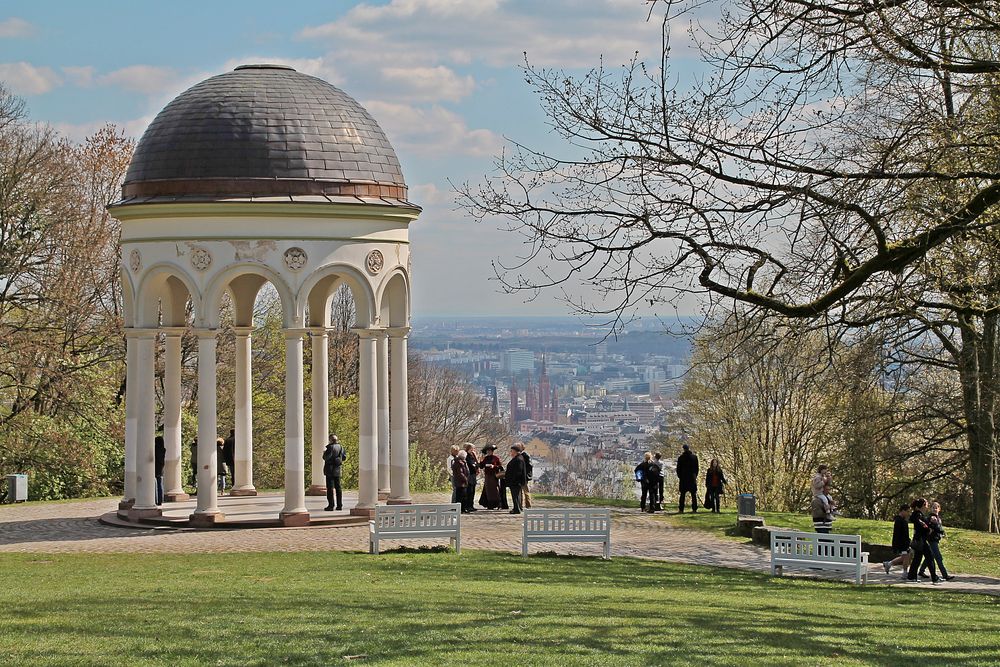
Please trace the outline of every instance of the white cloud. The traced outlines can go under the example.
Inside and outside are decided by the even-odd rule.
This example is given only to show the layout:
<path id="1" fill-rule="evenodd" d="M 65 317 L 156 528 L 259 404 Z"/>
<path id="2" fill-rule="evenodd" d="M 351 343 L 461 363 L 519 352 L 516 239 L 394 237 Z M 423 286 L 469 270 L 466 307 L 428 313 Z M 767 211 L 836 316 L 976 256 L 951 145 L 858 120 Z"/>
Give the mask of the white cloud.
<path id="1" fill-rule="evenodd" d="M 17 17 L 11 17 L 0 21 L 0 38 L 13 38 L 29 36 L 34 32 L 35 28 L 31 23 Z"/>
<path id="2" fill-rule="evenodd" d="M 441 207 L 446 207 L 454 204 L 455 195 L 450 186 L 446 188 L 439 187 L 436 183 L 431 182 L 429 183 L 423 183 L 409 186 L 409 199 L 425 208 L 434 206 Z"/>
<path id="3" fill-rule="evenodd" d="M 471 94 L 475 87 L 475 79 L 471 76 L 461 76 L 446 66 L 426 67 L 401 67 L 396 66 L 382 68 L 380 74 L 385 84 L 389 85 L 390 94 L 395 98 L 416 101 L 457 101 Z"/>
<path id="4" fill-rule="evenodd" d="M 172 87 L 179 79 L 178 73 L 172 68 L 147 65 L 131 65 L 100 76 L 96 81 L 101 85 L 119 87 L 123 89 L 148 95 L 157 95 Z"/>
<path id="5" fill-rule="evenodd" d="M 92 135 L 109 123 L 116 125 L 124 130 L 126 135 L 138 139 L 152 120 L 154 115 L 147 115 L 138 118 L 122 121 L 103 120 L 77 123 L 60 122 L 50 123 L 51 127 L 67 138 L 79 142 Z"/>
<path id="6" fill-rule="evenodd" d="M 72 84 L 81 87 L 89 87 L 94 83 L 95 68 L 92 66 L 66 66 L 61 68 L 62 72 Z"/>
<path id="7" fill-rule="evenodd" d="M 310 58 L 291 58 L 279 56 L 248 56 L 240 59 L 231 59 L 226 62 L 223 69 L 219 74 L 233 69 L 238 66 L 246 64 L 274 64 L 287 65 L 299 72 L 320 78 L 330 83 L 337 84 L 342 83 L 343 77 L 330 61 L 324 57 Z"/>
<path id="8" fill-rule="evenodd" d="M 375 100 L 363 102 L 363 106 L 375 117 L 386 132 L 393 146 L 400 149 L 412 151 L 416 154 L 426 156 L 458 155 L 487 156 L 495 154 L 502 145 L 502 138 L 488 129 L 470 129 L 464 119 L 457 114 L 437 105 L 424 108 Z"/>
<path id="9" fill-rule="evenodd" d="M 12 63 L 0 63 L 0 81 L 9 87 L 13 92 L 24 95 L 39 95 L 48 92 L 62 84 L 62 79 L 54 70 L 46 66 L 36 66 L 23 61 Z"/>

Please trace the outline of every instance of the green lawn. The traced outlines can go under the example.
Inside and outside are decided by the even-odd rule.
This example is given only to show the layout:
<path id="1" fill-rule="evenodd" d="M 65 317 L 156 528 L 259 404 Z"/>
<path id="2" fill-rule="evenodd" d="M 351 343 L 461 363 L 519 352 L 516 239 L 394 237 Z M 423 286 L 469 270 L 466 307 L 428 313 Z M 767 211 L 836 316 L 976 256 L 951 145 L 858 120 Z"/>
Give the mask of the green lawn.
<path id="1" fill-rule="evenodd" d="M 994 598 L 904 587 L 856 586 L 727 570 L 618 558 L 609 563 L 590 558 L 530 557 L 469 551 L 459 557 L 449 553 L 391 553 L 376 557 L 354 553 L 276 553 L 195 555 L 1 555 L 0 580 L 6 603 L 0 619 L 0 655 L 11 665 L 269 665 L 273 664 L 518 665 L 807 665 L 996 664 L 1000 653 L 1000 633 L 994 632 L 1000 601 Z"/>

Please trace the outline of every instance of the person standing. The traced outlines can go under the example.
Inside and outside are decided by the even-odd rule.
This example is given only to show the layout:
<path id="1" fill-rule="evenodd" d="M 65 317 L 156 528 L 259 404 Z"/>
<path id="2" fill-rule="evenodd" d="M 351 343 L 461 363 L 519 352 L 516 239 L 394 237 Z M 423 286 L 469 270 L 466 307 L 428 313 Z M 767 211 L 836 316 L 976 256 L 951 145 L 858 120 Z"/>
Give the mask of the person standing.
<path id="1" fill-rule="evenodd" d="M 475 452 L 475 446 L 471 443 L 466 443 L 464 447 L 466 455 L 466 463 L 469 473 L 468 483 L 466 489 L 466 496 L 464 504 L 468 512 L 473 512 L 477 511 L 474 505 L 475 501 L 475 494 L 479 470 L 479 462 Z"/>
<path id="2" fill-rule="evenodd" d="M 831 532 L 834 519 L 834 505 L 831 493 L 832 473 L 827 465 L 822 464 L 817 467 L 817 471 L 811 481 L 811 489 L 813 496 L 811 504 L 811 511 L 815 532 L 827 534 Z"/>
<path id="3" fill-rule="evenodd" d="M 166 451 L 165 446 L 165 441 L 161 431 L 155 436 L 154 443 L 154 465 L 155 487 L 155 501 L 156 505 L 162 505 L 164 493 L 163 488 L 163 476 L 164 472 Z"/>
<path id="4" fill-rule="evenodd" d="M 455 495 L 454 491 L 455 487 L 454 482 L 454 463 L 460 448 L 458 445 L 452 445 L 449 451 L 449 455 L 446 460 L 446 469 L 449 481 L 453 491 L 451 502 L 454 503 L 458 503 L 462 501 Z"/>
<path id="5" fill-rule="evenodd" d="M 928 518 L 928 525 L 929 529 L 928 542 L 934 563 L 936 563 L 940 577 L 947 581 L 953 580 L 954 576 L 948 574 L 947 570 L 944 564 L 940 549 L 940 540 L 945 534 L 942 521 L 940 515 L 941 507 L 939 502 L 935 501 L 930 504 L 930 514 Z M 926 571 L 928 566 L 927 561 L 920 567 L 919 576 L 923 578 L 927 577 Z"/>
<path id="6" fill-rule="evenodd" d="M 720 464 L 717 459 L 713 458 L 707 471 L 705 481 L 708 501 L 711 512 L 716 513 L 720 513 L 720 497 L 724 491 L 724 486 L 727 482 Z"/>
<path id="7" fill-rule="evenodd" d="M 650 476 L 649 471 L 649 466 L 652 460 L 652 452 L 646 451 L 643 456 L 643 460 L 634 468 L 635 479 L 639 481 L 641 490 L 640 507 L 640 512 L 645 512 L 646 510 L 649 493 Z"/>
<path id="8" fill-rule="evenodd" d="M 532 508 L 529 484 L 533 477 L 533 468 L 530 456 L 525 450 L 524 445 L 519 443 L 518 447 L 524 463 L 525 473 L 525 478 L 521 490 L 522 499 L 521 504 L 522 508 Z"/>
<path id="9" fill-rule="evenodd" d="M 217 438 L 216 444 L 217 446 L 217 483 L 220 494 L 224 493 L 229 473 L 228 465 L 223 454 L 224 444 L 223 438 Z"/>
<path id="10" fill-rule="evenodd" d="M 657 502 L 658 504 L 657 511 L 662 510 L 662 505 L 664 502 L 664 487 L 665 477 L 664 466 L 661 453 L 658 451 L 653 454 L 653 461 L 659 466 L 659 471 L 656 479 L 657 485 Z"/>
<path id="11" fill-rule="evenodd" d="M 327 504 L 324 511 L 339 511 L 343 509 L 342 502 L 342 465 L 346 458 L 346 452 L 336 435 L 331 435 L 323 454 L 324 466 L 323 470 L 326 481 L 326 488 Z"/>
<path id="12" fill-rule="evenodd" d="M 516 444 L 511 447 L 511 458 L 507 465 L 504 479 L 510 491 L 511 495 L 512 505 L 511 514 L 520 514 L 522 511 L 521 499 L 522 501 L 522 488 L 527 480 L 524 461 L 521 450 Z"/>
<path id="13" fill-rule="evenodd" d="M 690 449 L 689 445 L 684 444 L 682 453 L 677 460 L 676 473 L 679 480 L 680 493 L 679 506 L 679 512 L 683 514 L 685 506 L 685 495 L 690 493 L 692 511 L 697 513 L 697 480 L 699 469 L 698 458 Z"/>
<path id="14" fill-rule="evenodd" d="M 910 561 L 910 542 L 909 529 L 910 505 L 904 504 L 899 507 L 893 523 L 893 531 L 891 547 L 893 552 L 896 556 L 891 560 L 882 562 L 887 575 L 893 566 L 902 565 L 904 572 L 903 578 L 906 578 L 906 570 Z"/>
<path id="15" fill-rule="evenodd" d="M 229 481 L 231 487 L 235 487 L 235 430 L 231 429 L 228 436 L 224 441 L 222 451 L 223 457 L 229 470 L 230 477 Z"/>
<path id="16" fill-rule="evenodd" d="M 504 471 L 500 458 L 495 454 L 496 446 L 491 444 L 485 446 L 482 451 L 483 456 L 480 462 L 484 477 L 483 490 L 479 501 L 480 505 L 487 509 L 494 510 L 501 507 L 500 496 L 500 485 L 501 479 L 497 476 Z"/>
<path id="17" fill-rule="evenodd" d="M 929 541 L 930 528 L 928 522 L 923 513 L 927 507 L 927 501 L 923 498 L 917 498 L 911 504 L 911 513 L 910 520 L 913 525 L 913 535 L 910 546 L 913 550 L 913 556 L 909 566 L 907 577 L 907 582 L 918 582 L 917 574 L 922 561 L 926 561 L 931 573 L 932 583 L 937 584 L 939 581 Z"/>
<path id="18" fill-rule="evenodd" d="M 452 473 L 453 495 L 454 502 L 461 504 L 461 508 L 462 513 L 468 513 L 467 508 L 467 499 L 466 490 L 469 480 L 469 470 L 466 461 L 466 451 L 459 450 L 455 455 L 452 465 Z"/>
<path id="19" fill-rule="evenodd" d="M 649 494 L 648 512 L 653 513 L 662 509 L 661 504 L 662 498 L 658 495 L 662 477 L 662 470 L 660 462 L 654 455 L 651 460 L 647 463 L 646 472 L 649 478 L 648 484 Z"/>
<path id="20" fill-rule="evenodd" d="M 197 482 L 198 460 L 197 452 L 198 448 L 198 440 L 195 436 L 189 446 L 190 452 L 189 463 L 190 461 L 190 485 L 197 488 Z"/>

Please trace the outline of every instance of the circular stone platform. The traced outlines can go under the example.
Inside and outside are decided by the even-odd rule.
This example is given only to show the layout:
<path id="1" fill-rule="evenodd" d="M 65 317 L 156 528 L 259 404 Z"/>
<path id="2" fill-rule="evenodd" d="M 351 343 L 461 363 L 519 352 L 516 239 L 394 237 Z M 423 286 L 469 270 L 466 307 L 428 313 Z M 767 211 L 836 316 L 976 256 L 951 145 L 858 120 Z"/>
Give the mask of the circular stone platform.
<path id="1" fill-rule="evenodd" d="M 179 528 L 218 529 L 242 529 L 283 527 L 279 516 L 285 499 L 280 492 L 249 497 L 225 495 L 218 498 L 218 507 L 226 519 L 209 528 L 192 526 L 188 520 L 196 507 L 196 498 L 180 502 L 163 504 L 161 516 L 130 520 L 125 511 L 106 513 L 99 518 L 102 524 L 133 528 L 137 527 L 164 526 Z M 326 496 L 306 496 L 306 505 L 310 515 L 308 527 L 348 526 L 366 524 L 369 518 L 363 516 L 351 516 L 350 510 L 357 502 L 357 492 L 346 492 L 344 496 L 344 511 L 325 512 Z"/>

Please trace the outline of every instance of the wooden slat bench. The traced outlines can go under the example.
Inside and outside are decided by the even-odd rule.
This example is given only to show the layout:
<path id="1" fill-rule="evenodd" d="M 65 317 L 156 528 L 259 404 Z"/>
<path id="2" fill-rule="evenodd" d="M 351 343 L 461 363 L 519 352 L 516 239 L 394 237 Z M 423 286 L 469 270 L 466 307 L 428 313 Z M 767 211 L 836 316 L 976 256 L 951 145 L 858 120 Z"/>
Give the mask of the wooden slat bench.
<path id="1" fill-rule="evenodd" d="M 857 584 L 867 583 L 868 553 L 862 550 L 860 535 L 825 534 L 771 529 L 770 537 L 771 549 L 771 575 L 781 575 L 784 567 L 800 567 L 815 570 L 826 570 L 853 572 Z"/>
<path id="2" fill-rule="evenodd" d="M 376 506 L 375 518 L 369 522 L 370 553 L 379 554 L 379 543 L 381 539 L 414 539 L 430 537 L 448 537 L 458 554 L 461 549 L 460 523 L 461 519 L 461 504 L 413 504 L 405 505 Z"/>
<path id="3" fill-rule="evenodd" d="M 524 511 L 522 555 L 527 557 L 529 542 L 598 542 L 604 545 L 604 558 L 609 560 L 611 543 L 610 536 L 610 510 L 606 508 L 565 508 L 561 509 L 528 509 Z"/>

